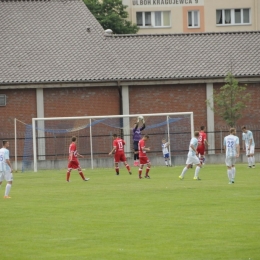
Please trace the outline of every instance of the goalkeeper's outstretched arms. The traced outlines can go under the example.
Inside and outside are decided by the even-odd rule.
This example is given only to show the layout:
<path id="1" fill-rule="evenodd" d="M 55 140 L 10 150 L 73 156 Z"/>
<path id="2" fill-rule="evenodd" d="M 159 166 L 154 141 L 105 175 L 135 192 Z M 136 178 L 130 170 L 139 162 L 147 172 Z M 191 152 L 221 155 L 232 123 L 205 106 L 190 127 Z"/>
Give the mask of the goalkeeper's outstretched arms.
<path id="1" fill-rule="evenodd" d="M 142 121 L 143 125 L 140 129 L 140 131 L 144 130 L 146 126 L 145 124 L 145 120 L 143 119 Z"/>
<path id="2" fill-rule="evenodd" d="M 135 132 L 138 128 L 139 122 L 137 121 L 134 125 L 133 131 L 135 134 Z"/>

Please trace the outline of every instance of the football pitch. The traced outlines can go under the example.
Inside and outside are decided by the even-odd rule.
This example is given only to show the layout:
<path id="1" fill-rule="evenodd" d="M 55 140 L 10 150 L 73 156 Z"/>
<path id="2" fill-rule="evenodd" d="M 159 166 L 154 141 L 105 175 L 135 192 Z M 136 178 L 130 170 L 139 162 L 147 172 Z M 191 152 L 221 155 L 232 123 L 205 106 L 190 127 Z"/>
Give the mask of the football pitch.
<path id="1" fill-rule="evenodd" d="M 152 167 L 150 173 L 151 179 L 138 179 L 137 167 L 132 168 L 133 175 L 129 175 L 124 167 L 120 167 L 120 175 L 116 176 L 113 169 L 97 169 L 84 171 L 86 177 L 90 177 L 90 181 L 84 183 L 76 171 L 72 171 L 70 184 L 66 182 L 66 170 L 58 170 L 21 173 L 14 173 L 14 182 L 10 195 L 12 199 L 3 199 L 5 182 L 1 186 L 1 223 L 0 260 L 24 260 L 34 259 L 73 260 L 87 259 L 94 260 L 158 260 L 169 259 L 192 260 L 212 259 L 231 260 L 253 260 L 260 259 L 260 244 L 259 240 L 260 228 L 260 191 L 259 187 L 260 175 L 259 167 L 249 170 L 245 164 L 237 165 L 235 184 L 229 185 L 225 165 L 206 165 L 200 172 L 201 181 L 193 180 L 194 168 L 187 171 L 184 181 L 177 179 L 184 167 Z"/>

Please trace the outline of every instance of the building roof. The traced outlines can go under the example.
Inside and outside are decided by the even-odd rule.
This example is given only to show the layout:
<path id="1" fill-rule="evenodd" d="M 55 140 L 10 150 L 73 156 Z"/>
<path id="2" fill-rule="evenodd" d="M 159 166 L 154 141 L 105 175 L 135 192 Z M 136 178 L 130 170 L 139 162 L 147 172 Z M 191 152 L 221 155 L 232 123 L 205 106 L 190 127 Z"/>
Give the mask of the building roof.
<path id="1" fill-rule="evenodd" d="M 165 79 L 179 79 L 223 77 L 230 71 L 236 76 L 260 76 L 260 32 L 205 33 L 195 34 L 136 35 L 105 35 L 104 30 L 99 24 L 81 0 L 26 0 L 20 1 L 0 0 L 0 84 L 51 82 L 74 82 L 95 81 Z"/>

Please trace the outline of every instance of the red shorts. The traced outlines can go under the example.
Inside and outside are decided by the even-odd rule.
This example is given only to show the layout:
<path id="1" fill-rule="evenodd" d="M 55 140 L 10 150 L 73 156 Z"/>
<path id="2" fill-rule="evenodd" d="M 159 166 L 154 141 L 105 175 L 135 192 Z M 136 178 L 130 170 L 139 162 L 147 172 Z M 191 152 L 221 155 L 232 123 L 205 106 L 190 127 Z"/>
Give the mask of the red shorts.
<path id="1" fill-rule="evenodd" d="M 74 161 L 69 161 L 68 165 L 68 169 L 76 169 L 80 168 L 79 161 L 76 159 L 72 160 Z"/>
<path id="2" fill-rule="evenodd" d="M 114 161 L 115 163 L 119 163 L 121 160 L 121 162 L 125 162 L 126 160 L 125 154 L 123 153 L 115 153 L 114 157 Z"/>
<path id="3" fill-rule="evenodd" d="M 205 151 L 205 146 L 201 145 L 197 147 L 197 151 L 200 155 L 204 155 Z"/>
<path id="4" fill-rule="evenodd" d="M 147 158 L 149 157 L 144 156 L 146 157 L 139 157 L 140 165 L 142 165 L 150 163 L 149 159 Z"/>

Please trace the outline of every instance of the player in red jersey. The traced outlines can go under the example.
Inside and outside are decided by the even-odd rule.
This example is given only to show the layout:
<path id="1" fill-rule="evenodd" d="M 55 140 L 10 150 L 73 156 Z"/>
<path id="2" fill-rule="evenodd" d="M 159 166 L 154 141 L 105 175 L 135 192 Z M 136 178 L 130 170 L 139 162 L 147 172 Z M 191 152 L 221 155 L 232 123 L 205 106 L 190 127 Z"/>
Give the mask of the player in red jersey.
<path id="1" fill-rule="evenodd" d="M 151 164 L 146 154 L 147 151 L 150 151 L 150 148 L 147 148 L 145 147 L 147 139 L 149 139 L 149 136 L 147 135 L 145 135 L 139 142 L 138 146 L 139 152 L 140 167 L 139 168 L 139 179 L 143 178 L 142 177 L 142 170 L 145 163 L 147 165 L 146 169 L 146 173 L 145 178 L 151 179 L 150 178 L 150 176 L 148 174 L 150 170 L 151 166 Z"/>
<path id="2" fill-rule="evenodd" d="M 84 157 L 77 152 L 76 143 L 76 136 L 72 137 L 72 142 L 69 147 L 69 156 L 68 160 L 69 160 L 68 164 L 67 177 L 67 182 L 70 182 L 70 174 L 72 170 L 73 169 L 77 169 L 81 177 L 84 181 L 88 181 L 90 179 L 85 177 L 83 173 L 79 164 L 78 158 L 77 158 L 78 156 L 82 158 Z"/>
<path id="3" fill-rule="evenodd" d="M 199 155 L 199 157 L 201 164 L 204 164 L 205 160 L 205 145 L 206 143 L 208 147 L 209 145 L 207 141 L 207 136 L 205 132 L 205 126 L 201 126 L 201 131 L 199 133 L 198 144 L 197 151 Z"/>
<path id="4" fill-rule="evenodd" d="M 114 158 L 114 162 L 115 166 L 116 175 L 119 175 L 119 163 L 120 161 L 123 162 L 128 171 L 129 174 L 131 175 L 130 167 L 127 162 L 126 159 L 125 155 L 124 150 L 125 141 L 123 139 L 119 138 L 117 134 L 113 134 L 113 148 L 109 155 L 111 155 L 115 152 Z"/>

